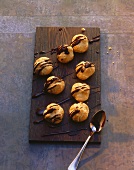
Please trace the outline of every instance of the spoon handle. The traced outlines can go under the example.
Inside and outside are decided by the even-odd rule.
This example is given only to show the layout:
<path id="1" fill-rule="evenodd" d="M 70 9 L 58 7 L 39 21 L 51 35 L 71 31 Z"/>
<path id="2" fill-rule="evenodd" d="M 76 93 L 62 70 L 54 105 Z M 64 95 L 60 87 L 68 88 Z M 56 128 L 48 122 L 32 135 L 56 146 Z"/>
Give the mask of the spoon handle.
<path id="1" fill-rule="evenodd" d="M 70 165 L 69 164 L 68 170 L 76 170 L 80 161 L 82 155 L 90 139 L 93 134 L 91 136 L 89 135 L 81 149 L 75 158 Z"/>

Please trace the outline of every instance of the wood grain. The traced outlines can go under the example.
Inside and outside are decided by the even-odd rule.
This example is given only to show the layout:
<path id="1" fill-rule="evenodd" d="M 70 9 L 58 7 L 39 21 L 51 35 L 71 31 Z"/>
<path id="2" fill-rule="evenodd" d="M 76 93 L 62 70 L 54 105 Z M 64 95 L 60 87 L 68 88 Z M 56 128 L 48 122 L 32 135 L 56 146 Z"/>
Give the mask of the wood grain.
<path id="1" fill-rule="evenodd" d="M 69 108 L 72 104 L 76 102 L 74 99 L 72 99 L 62 104 L 61 105 L 65 112 L 64 118 L 61 124 L 55 128 L 49 127 L 47 121 L 39 124 L 34 124 L 33 121 L 42 119 L 42 116 L 36 115 L 36 108 L 45 108 L 49 104 L 53 102 L 57 103 L 71 96 L 70 92 L 73 84 L 77 82 L 83 82 L 77 78 L 76 78 L 74 70 L 76 65 L 81 61 L 89 61 L 95 63 L 96 69 L 95 74 L 91 76 L 88 80 L 84 81 L 92 87 L 99 87 L 97 90 L 100 90 L 100 83 L 101 79 L 100 74 L 101 70 L 100 65 L 100 40 L 91 44 L 89 44 L 89 48 L 87 52 L 80 54 L 75 52 L 75 56 L 72 61 L 66 64 L 59 63 L 56 58 L 56 54 L 51 55 L 50 53 L 43 55 L 42 54 L 35 56 L 38 57 L 45 56 L 50 57 L 56 67 L 57 64 L 59 67 L 53 70 L 51 74 L 60 77 L 62 77 L 71 73 L 72 74 L 63 78 L 66 84 L 65 90 L 60 94 L 55 96 L 49 94 L 43 95 L 35 99 L 31 99 L 30 125 L 29 137 L 29 141 L 32 142 L 84 142 L 89 134 L 89 123 L 93 114 L 98 110 L 101 109 L 101 96 L 100 98 L 101 93 L 99 92 L 94 93 L 94 90 L 92 88 L 91 93 L 92 93 L 89 98 L 85 103 L 87 103 L 90 109 L 90 113 L 88 119 L 81 123 L 75 123 L 70 120 L 68 113 Z M 70 44 L 73 36 L 77 34 L 82 33 L 81 28 L 77 27 L 64 27 L 60 29 L 59 27 L 37 27 L 36 31 L 35 48 L 35 53 L 42 51 L 48 51 L 61 45 L 66 44 Z M 33 76 L 32 95 L 33 95 L 43 90 L 44 84 L 48 76 L 35 78 L 37 77 Z M 87 30 L 82 34 L 85 34 L 90 41 L 94 37 L 100 35 L 100 28 L 84 28 Z M 101 133 L 96 133 L 91 140 L 92 143 L 101 143 Z M 53 133 L 62 133 L 66 131 L 73 131 L 78 130 L 83 128 L 87 128 L 87 130 L 83 130 L 66 134 L 61 134 L 48 136 Z M 49 135 L 45 137 L 44 135 Z"/>

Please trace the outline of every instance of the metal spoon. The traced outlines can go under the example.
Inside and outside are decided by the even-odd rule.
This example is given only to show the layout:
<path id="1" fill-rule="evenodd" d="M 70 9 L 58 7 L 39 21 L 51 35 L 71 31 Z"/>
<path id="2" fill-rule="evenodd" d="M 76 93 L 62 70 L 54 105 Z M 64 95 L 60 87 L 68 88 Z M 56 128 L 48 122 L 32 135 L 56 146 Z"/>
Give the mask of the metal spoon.
<path id="1" fill-rule="evenodd" d="M 88 143 L 90 139 L 93 135 L 95 132 L 100 132 L 102 129 L 105 123 L 106 117 L 105 112 L 102 110 L 100 110 L 94 114 L 90 123 L 90 134 L 85 142 L 83 146 L 75 158 L 70 165 L 69 164 L 68 170 L 76 170 L 80 161 L 82 155 L 86 147 L 86 146 Z"/>

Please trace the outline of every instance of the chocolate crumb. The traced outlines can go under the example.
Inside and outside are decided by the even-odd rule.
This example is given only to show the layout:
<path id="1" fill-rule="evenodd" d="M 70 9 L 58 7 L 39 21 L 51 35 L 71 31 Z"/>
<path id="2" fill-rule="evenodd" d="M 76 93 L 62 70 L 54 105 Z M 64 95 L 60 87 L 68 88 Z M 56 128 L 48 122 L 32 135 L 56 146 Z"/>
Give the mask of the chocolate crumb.
<path id="1" fill-rule="evenodd" d="M 33 54 L 36 55 L 40 53 L 36 52 Z"/>
<path id="2" fill-rule="evenodd" d="M 39 54 L 46 54 L 46 52 L 44 51 L 40 51 Z"/>

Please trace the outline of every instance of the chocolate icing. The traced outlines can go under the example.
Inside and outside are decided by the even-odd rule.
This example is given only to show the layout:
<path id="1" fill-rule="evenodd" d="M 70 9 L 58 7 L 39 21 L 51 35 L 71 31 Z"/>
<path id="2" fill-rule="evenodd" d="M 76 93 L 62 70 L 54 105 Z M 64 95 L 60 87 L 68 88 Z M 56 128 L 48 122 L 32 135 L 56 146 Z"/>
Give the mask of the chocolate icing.
<path id="1" fill-rule="evenodd" d="M 85 87 L 88 85 L 84 84 L 81 86 L 77 86 L 74 91 L 71 92 L 71 96 L 72 95 L 77 92 L 81 90 L 79 89 L 84 89 L 84 91 L 89 90 L 89 88 Z"/>
<path id="2" fill-rule="evenodd" d="M 48 66 L 52 66 L 52 63 L 50 59 L 46 59 L 36 64 L 34 64 L 34 75 L 35 73 L 37 74 L 40 74 L 40 73 L 44 68 Z M 36 69 L 39 65 L 40 69 L 39 68 L 37 73 L 36 72 Z"/>
<path id="3" fill-rule="evenodd" d="M 83 39 L 80 39 L 84 36 L 79 36 L 72 42 L 71 43 L 72 48 L 73 47 L 79 44 Z M 84 39 L 85 39 L 85 38 L 84 37 Z"/>
<path id="4" fill-rule="evenodd" d="M 86 62 L 85 64 L 85 68 L 92 67 L 92 65 L 93 63 Z"/>
<path id="5" fill-rule="evenodd" d="M 76 66 L 76 68 L 79 67 L 79 68 L 76 72 L 77 75 L 80 71 L 83 72 L 85 71 L 85 68 L 93 67 L 92 66 L 93 63 L 86 62 L 83 64 L 82 62 L 81 64 Z M 81 67 L 80 68 L 80 66 L 81 66 Z"/>
<path id="6" fill-rule="evenodd" d="M 57 77 L 55 77 L 51 79 L 52 80 L 46 81 L 46 82 L 44 86 L 44 87 L 43 91 L 32 96 L 32 98 L 36 98 L 41 95 L 44 94 L 46 94 L 46 92 L 49 92 L 47 91 L 57 86 L 56 84 L 55 84 L 51 87 L 49 88 L 50 85 L 55 82 L 55 83 L 59 82 L 60 82 L 63 80 Z"/>
<path id="7" fill-rule="evenodd" d="M 76 109 L 77 110 L 73 110 L 70 114 L 70 116 L 71 118 L 76 115 L 76 114 L 80 112 L 80 110 Z"/>
<path id="8" fill-rule="evenodd" d="M 50 118 L 51 122 L 55 123 L 57 120 L 61 120 L 61 116 L 58 114 L 56 115 L 54 115 L 54 116 Z"/>
<path id="9" fill-rule="evenodd" d="M 58 85 L 56 83 L 59 82 L 63 81 L 63 80 L 57 77 L 52 78 L 51 80 L 49 80 L 45 83 L 44 90 L 45 91 L 51 90 L 52 89 Z M 53 83 L 55 83 L 55 84 L 51 87 L 48 87 Z"/>
<path id="10" fill-rule="evenodd" d="M 52 89 L 57 86 L 56 83 L 55 85 L 49 88 L 47 88 L 47 91 Z"/>
<path id="11" fill-rule="evenodd" d="M 57 55 L 60 55 L 63 51 L 65 54 L 69 54 L 68 48 L 67 47 L 69 46 L 64 46 L 62 45 L 58 47 L 57 50 Z"/>
<path id="12" fill-rule="evenodd" d="M 51 84 L 55 81 L 57 80 L 61 80 L 57 77 L 55 77 L 51 79 L 47 81 L 46 81 L 45 85 L 45 89 L 49 89 L 48 88 L 50 85 Z"/>
<path id="13" fill-rule="evenodd" d="M 58 104 L 54 104 L 49 107 L 51 108 L 55 106 L 58 106 Z"/>
<path id="14" fill-rule="evenodd" d="M 82 66 L 76 71 L 76 75 L 77 74 L 81 71 L 82 67 Z"/>
<path id="15" fill-rule="evenodd" d="M 51 113 L 56 110 L 56 108 L 52 108 L 48 110 L 47 111 L 44 115 L 44 116 L 50 113 Z"/>
<path id="16" fill-rule="evenodd" d="M 75 90 L 71 92 L 71 96 L 72 95 L 80 90 L 81 89 L 75 89 Z"/>

